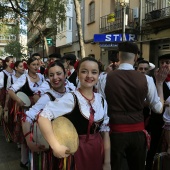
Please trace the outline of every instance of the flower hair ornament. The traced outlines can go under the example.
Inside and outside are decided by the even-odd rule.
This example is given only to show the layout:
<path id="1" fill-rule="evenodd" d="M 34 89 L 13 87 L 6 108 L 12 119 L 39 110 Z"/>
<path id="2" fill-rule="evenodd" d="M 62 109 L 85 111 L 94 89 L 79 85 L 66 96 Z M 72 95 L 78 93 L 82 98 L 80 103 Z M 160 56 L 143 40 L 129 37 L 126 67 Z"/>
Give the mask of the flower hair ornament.
<path id="1" fill-rule="evenodd" d="M 27 70 L 28 68 L 28 66 L 26 62 L 23 62 L 24 69 Z"/>

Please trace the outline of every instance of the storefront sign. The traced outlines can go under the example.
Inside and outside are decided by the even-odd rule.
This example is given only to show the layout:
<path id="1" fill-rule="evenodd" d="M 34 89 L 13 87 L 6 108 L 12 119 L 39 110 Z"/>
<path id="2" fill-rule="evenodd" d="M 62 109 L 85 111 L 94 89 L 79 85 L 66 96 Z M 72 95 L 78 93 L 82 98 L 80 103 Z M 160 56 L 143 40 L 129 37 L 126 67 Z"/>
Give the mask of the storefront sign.
<path id="1" fill-rule="evenodd" d="M 122 34 L 94 34 L 94 42 L 121 42 L 122 40 Z M 135 41 L 137 38 L 138 37 L 134 34 L 125 34 L 125 41 Z"/>
<path id="2" fill-rule="evenodd" d="M 118 47 L 118 44 L 114 43 L 100 43 L 99 46 L 104 48 L 105 47 Z"/>

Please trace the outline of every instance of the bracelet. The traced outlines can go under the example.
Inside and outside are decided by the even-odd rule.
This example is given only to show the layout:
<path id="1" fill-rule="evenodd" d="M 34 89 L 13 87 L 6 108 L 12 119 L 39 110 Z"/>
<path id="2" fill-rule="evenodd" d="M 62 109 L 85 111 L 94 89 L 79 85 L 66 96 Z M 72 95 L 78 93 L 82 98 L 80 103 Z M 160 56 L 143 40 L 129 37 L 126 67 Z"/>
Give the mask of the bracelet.
<path id="1" fill-rule="evenodd" d="M 27 132 L 24 136 L 25 139 L 30 133 L 31 135 L 31 131 Z"/>

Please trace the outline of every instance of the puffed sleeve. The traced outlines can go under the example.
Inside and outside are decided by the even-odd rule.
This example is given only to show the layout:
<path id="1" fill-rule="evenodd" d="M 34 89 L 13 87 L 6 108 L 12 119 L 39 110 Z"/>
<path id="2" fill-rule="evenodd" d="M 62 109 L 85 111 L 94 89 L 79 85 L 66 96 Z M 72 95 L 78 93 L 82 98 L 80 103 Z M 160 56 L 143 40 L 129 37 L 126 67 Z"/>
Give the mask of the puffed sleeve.
<path id="1" fill-rule="evenodd" d="M 100 74 L 99 79 L 97 85 L 96 89 L 97 87 L 97 92 L 101 94 L 104 98 L 106 98 L 105 93 L 105 89 L 107 74 L 105 73 L 106 74 L 102 73 L 104 74 Z"/>
<path id="2" fill-rule="evenodd" d="M 49 96 L 47 94 L 43 94 L 45 95 L 42 95 L 36 103 L 37 104 L 33 105 L 28 111 L 27 110 L 25 114 L 27 115 L 26 120 L 31 123 L 32 123 L 32 121 L 36 119 L 36 117 L 41 110 L 45 107 L 46 103 L 48 103 L 50 100 Z"/>
<path id="3" fill-rule="evenodd" d="M 9 89 L 14 91 L 14 92 L 18 91 L 22 86 L 23 88 L 23 86 L 26 82 L 26 75 L 24 74 L 20 76 L 17 80 Z"/>
<path id="4" fill-rule="evenodd" d="M 0 75 L 0 88 L 1 90 L 4 86 L 4 74 L 1 70 Z"/>
<path id="5" fill-rule="evenodd" d="M 38 94 L 42 95 L 47 92 L 50 88 L 50 86 L 48 82 L 47 81 L 49 80 L 47 80 L 43 81 L 43 82 L 38 88 L 35 92 L 34 94 Z"/>
<path id="6" fill-rule="evenodd" d="M 71 112 L 73 109 L 75 104 L 73 95 L 71 93 L 67 93 L 61 98 L 57 99 L 54 101 L 52 101 L 48 102 L 43 110 L 40 114 L 40 116 L 44 117 L 50 120 L 51 121 L 53 119 L 66 114 Z"/>
<path id="7" fill-rule="evenodd" d="M 42 73 L 37 73 L 39 76 L 42 82 L 45 81 L 44 75 L 40 74 Z"/>
<path id="8" fill-rule="evenodd" d="M 75 91 L 76 89 L 76 88 L 73 83 L 69 82 L 66 78 L 66 83 L 65 81 L 66 85 L 65 84 L 66 91 Z"/>
<path id="9" fill-rule="evenodd" d="M 108 107 L 108 106 L 105 99 L 103 100 L 104 102 L 103 106 L 104 108 L 104 119 L 102 124 L 100 128 L 100 132 L 109 132 L 110 131 L 109 124 L 109 118 L 107 113 Z"/>

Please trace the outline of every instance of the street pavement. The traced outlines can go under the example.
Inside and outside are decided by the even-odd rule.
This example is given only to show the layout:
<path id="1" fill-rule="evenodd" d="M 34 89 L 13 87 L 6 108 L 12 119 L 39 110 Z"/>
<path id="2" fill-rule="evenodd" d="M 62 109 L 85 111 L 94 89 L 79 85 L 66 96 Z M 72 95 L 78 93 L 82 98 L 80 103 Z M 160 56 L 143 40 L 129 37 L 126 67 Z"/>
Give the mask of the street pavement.
<path id="1" fill-rule="evenodd" d="M 10 142 L 11 143 L 7 142 L 6 141 L 4 135 L 2 126 L 0 124 L 0 170 L 24 170 L 19 167 L 20 161 L 20 151 L 17 147 L 16 143 Z"/>

